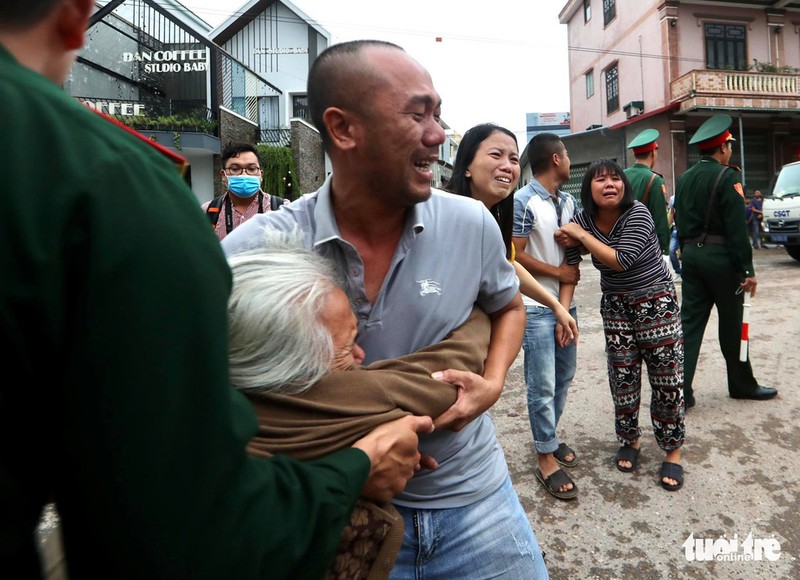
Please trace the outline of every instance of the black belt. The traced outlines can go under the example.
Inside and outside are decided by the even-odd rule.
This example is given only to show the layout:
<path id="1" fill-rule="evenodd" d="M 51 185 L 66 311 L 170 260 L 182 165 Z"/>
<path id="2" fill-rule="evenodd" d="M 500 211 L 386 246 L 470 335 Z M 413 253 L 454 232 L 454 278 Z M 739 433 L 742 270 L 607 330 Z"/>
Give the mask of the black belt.
<path id="1" fill-rule="evenodd" d="M 706 235 L 701 235 L 696 237 L 683 239 L 683 243 L 711 244 L 726 245 L 727 241 L 725 237 L 721 235 L 708 234 Z"/>

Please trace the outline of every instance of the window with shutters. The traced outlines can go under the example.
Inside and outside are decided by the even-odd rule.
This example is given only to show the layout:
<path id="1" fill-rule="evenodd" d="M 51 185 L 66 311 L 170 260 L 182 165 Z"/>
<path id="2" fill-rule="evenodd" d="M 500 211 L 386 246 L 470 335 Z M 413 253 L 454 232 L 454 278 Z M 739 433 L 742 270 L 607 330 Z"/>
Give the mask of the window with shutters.
<path id="1" fill-rule="evenodd" d="M 615 63 L 614 65 L 605 71 L 606 89 L 606 107 L 607 115 L 619 109 L 619 90 L 618 65 Z"/>
<path id="2" fill-rule="evenodd" d="M 606 26 L 615 18 L 616 14 L 616 4 L 615 0 L 603 0 L 603 8 L 604 22 L 604 26 Z"/>
<path id="3" fill-rule="evenodd" d="M 706 67 L 710 69 L 746 70 L 748 69 L 745 25 L 705 23 L 704 27 L 706 51 Z"/>

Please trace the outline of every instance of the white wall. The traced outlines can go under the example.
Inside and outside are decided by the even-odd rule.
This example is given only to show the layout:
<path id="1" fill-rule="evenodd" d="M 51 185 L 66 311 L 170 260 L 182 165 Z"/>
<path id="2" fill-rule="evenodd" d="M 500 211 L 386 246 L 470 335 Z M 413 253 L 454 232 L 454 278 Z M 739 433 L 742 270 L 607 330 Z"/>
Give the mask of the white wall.
<path id="1" fill-rule="evenodd" d="M 192 188 L 200 204 L 210 200 L 214 197 L 214 193 L 213 156 L 208 150 L 184 148 L 179 153 L 188 159 L 191 167 L 192 179 Z"/>
<path id="2" fill-rule="evenodd" d="M 291 105 L 293 94 L 305 94 L 310 64 L 329 43 L 329 38 L 316 31 L 303 17 L 281 2 L 277 2 L 269 6 L 257 17 L 250 22 L 222 46 L 234 56 L 283 92 L 279 101 L 280 126 L 287 126 L 293 113 Z M 310 46 L 309 34 L 317 36 L 317 46 Z M 265 55 L 264 50 L 272 51 Z"/>

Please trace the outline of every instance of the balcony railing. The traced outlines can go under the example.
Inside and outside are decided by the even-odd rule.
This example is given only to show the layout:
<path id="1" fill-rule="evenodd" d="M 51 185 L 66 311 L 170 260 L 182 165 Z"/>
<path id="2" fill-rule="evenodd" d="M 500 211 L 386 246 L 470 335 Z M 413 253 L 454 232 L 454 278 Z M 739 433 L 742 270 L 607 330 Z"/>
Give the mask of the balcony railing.
<path id="1" fill-rule="evenodd" d="M 729 91 L 761 95 L 780 96 L 790 95 L 795 96 L 800 96 L 800 75 L 790 75 L 763 73 L 726 72 L 722 75 L 724 91 Z"/>
<path id="2" fill-rule="evenodd" d="M 671 83 L 671 97 L 673 102 L 680 101 L 682 110 L 700 107 L 714 106 L 796 110 L 800 109 L 800 74 L 788 74 L 727 70 L 693 70 Z"/>
<path id="3" fill-rule="evenodd" d="M 290 147 L 291 145 L 291 129 L 262 129 L 260 132 L 260 143 L 261 143 L 273 146 Z"/>

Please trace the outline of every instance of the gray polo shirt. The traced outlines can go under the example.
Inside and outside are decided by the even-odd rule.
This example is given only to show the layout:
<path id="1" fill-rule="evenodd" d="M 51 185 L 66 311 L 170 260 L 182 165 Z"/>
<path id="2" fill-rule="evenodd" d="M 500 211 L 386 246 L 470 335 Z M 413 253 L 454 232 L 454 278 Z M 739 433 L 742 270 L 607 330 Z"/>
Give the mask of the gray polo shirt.
<path id="1" fill-rule="evenodd" d="M 452 330 L 465 321 L 475 302 L 490 314 L 509 304 L 518 291 L 518 282 L 513 267 L 505 258 L 504 245 L 496 221 L 481 203 L 468 198 L 434 190 L 429 200 L 410 208 L 406 225 L 375 303 L 370 305 L 364 290 L 363 263 L 355 248 L 341 238 L 331 204 L 329 178 L 318 192 L 307 194 L 279 211 L 256 215 L 232 232 L 222 242 L 223 250 L 230 255 L 265 244 L 262 232 L 265 227 L 287 231 L 302 229 L 306 246 L 335 261 L 347 278 L 347 291 L 355 307 L 359 322 L 358 344 L 366 351 L 365 364 L 410 353 L 441 340 Z M 394 499 L 396 503 L 419 508 L 444 508 L 468 505 L 489 495 L 502 484 L 508 473 L 503 453 L 496 438 L 495 428 L 488 413 L 484 413 L 459 432 L 443 430 L 421 437 L 421 451 L 435 457 L 439 464 L 438 470 L 420 472 L 412 478 L 403 494 Z"/>

